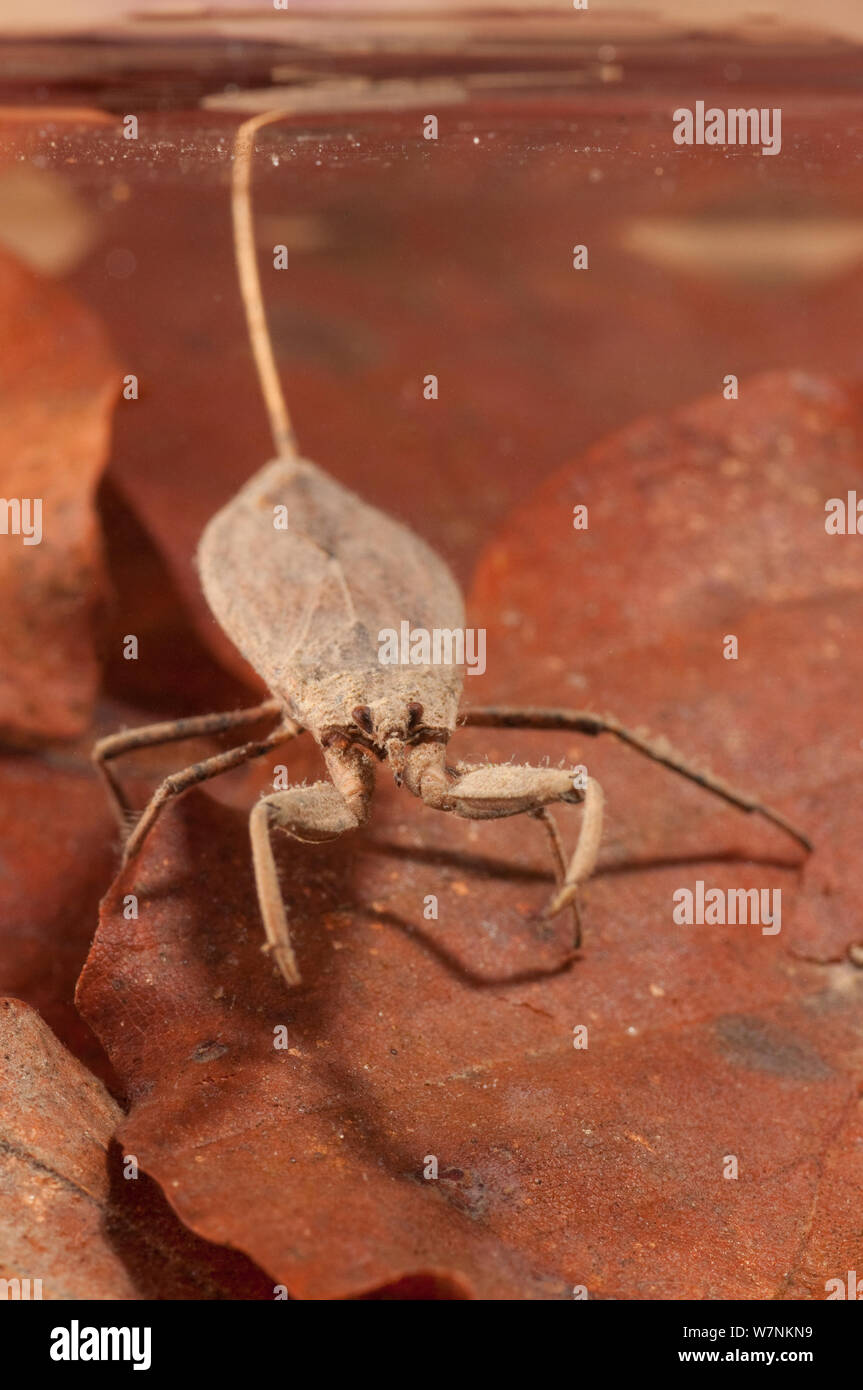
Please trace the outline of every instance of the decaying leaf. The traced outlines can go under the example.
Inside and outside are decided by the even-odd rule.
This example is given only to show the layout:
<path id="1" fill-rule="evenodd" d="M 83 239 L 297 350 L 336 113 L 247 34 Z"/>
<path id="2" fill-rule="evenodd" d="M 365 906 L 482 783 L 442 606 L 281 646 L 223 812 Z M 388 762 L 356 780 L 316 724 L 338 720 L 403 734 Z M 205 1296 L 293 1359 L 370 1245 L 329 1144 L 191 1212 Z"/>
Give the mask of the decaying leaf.
<path id="1" fill-rule="evenodd" d="M 781 374 L 748 384 L 737 403 L 714 399 L 631 428 L 552 480 L 485 555 L 468 619 L 489 628 L 489 674 L 468 697 L 605 709 L 652 729 L 731 780 L 760 791 L 810 831 L 818 846 L 808 862 L 776 834 L 626 752 L 570 736 L 471 730 L 453 746 L 461 755 L 584 761 L 607 789 L 609 822 L 599 875 L 584 898 L 585 950 L 572 961 L 566 921 L 545 926 L 535 919 L 551 885 L 542 837 L 524 820 L 468 826 L 428 810 L 382 781 L 370 827 L 333 845 L 282 844 L 279 864 L 306 986 L 288 993 L 262 953 L 244 813 L 196 791 L 165 813 L 138 861 L 112 886 L 78 994 L 81 1009 L 102 1040 L 132 1100 L 119 1140 L 160 1183 L 179 1217 L 204 1238 L 241 1250 L 299 1298 L 352 1297 L 417 1278 L 456 1297 L 561 1299 L 584 1287 L 596 1298 L 824 1297 L 825 1280 L 855 1265 L 859 1201 L 861 1006 L 863 975 L 844 954 L 862 935 L 853 893 L 825 908 L 823 887 L 850 863 L 822 810 L 858 749 L 860 571 L 843 538 L 825 535 L 824 503 L 857 480 L 861 428 L 853 399 L 825 380 Z M 674 921 L 675 894 L 700 882 L 723 892 L 754 889 L 781 904 L 781 928 Z M 588 505 L 588 531 L 573 530 L 573 505 Z M 138 895 L 139 919 L 123 918 L 123 897 Z M 794 920 L 802 877 L 810 916 Z M 723 656 L 727 636 L 737 636 L 738 660 Z M 852 835 L 856 808 L 846 800 L 845 835 Z"/>
<path id="2" fill-rule="evenodd" d="M 105 1080 L 111 1079 L 103 1053 L 72 1004 L 75 984 L 92 939 L 94 919 L 106 877 L 110 875 L 116 851 L 116 829 L 85 749 L 64 749 L 63 753 L 7 754 L 0 759 L 0 994 L 12 995 L 36 1007 L 65 1045 Z"/>
<path id="3" fill-rule="evenodd" d="M 4 252 L 0 256 L 0 317 L 16 331 L 4 335 L 0 351 L 0 456 L 3 460 L 0 508 L 0 736 L 4 741 L 27 746 L 80 734 L 89 721 L 99 675 L 93 644 L 94 610 L 102 585 L 101 553 L 93 500 L 97 479 L 107 459 L 111 414 L 121 379 L 99 322 L 65 290 L 39 279 Z"/>
<path id="4" fill-rule="evenodd" d="M 133 1177 L 133 1155 L 121 1153 L 112 1140 L 121 1112 L 102 1085 L 66 1052 L 35 1011 L 13 998 L 0 999 L 0 1194 L 0 1278 L 10 1281 L 6 1296 L 52 1300 L 261 1298 L 273 1295 L 271 1282 L 245 1260 L 193 1238 L 173 1217 L 155 1185 L 143 1174 Z"/>
<path id="5" fill-rule="evenodd" d="M 0 1022 L 4 1057 L 0 1096 L 3 1215 L 0 1231 L 2 1277 L 41 1281 L 42 1298 L 134 1298 L 134 1284 L 101 1233 L 102 1211 L 108 1195 L 107 1149 L 121 1113 L 101 1084 L 65 1052 L 35 1011 L 13 999 L 0 999 Z"/>

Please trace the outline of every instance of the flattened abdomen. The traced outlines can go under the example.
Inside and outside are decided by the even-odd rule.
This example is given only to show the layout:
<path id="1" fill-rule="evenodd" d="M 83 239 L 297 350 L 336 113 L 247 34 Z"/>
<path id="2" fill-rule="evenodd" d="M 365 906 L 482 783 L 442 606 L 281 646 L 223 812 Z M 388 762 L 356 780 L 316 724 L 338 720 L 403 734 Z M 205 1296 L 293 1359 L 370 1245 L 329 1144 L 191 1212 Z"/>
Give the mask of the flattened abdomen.
<path id="1" fill-rule="evenodd" d="M 340 673 L 349 676 L 371 673 L 375 686 L 387 670 L 379 665 L 379 633 L 408 621 L 412 627 L 430 630 L 462 628 L 465 618 L 460 590 L 446 564 L 413 532 L 366 503 L 312 463 L 276 460 L 263 467 L 206 526 L 196 555 L 205 596 L 220 625 L 273 691 L 289 691 L 301 701 L 303 686 Z M 275 526 L 276 508 L 287 507 L 287 530 Z"/>

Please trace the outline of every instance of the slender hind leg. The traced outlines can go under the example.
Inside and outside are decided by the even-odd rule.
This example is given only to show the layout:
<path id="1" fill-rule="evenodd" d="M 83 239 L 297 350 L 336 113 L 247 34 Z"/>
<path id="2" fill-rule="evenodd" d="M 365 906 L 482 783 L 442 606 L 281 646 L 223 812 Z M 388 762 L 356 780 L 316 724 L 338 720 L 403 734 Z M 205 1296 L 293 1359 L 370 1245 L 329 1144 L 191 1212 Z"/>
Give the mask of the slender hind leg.
<path id="1" fill-rule="evenodd" d="M 92 749 L 92 759 L 104 781 L 112 805 L 121 825 L 125 825 L 131 812 L 127 798 L 112 769 L 107 766 L 109 761 L 137 749 L 183 740 L 201 735 L 216 733 L 246 724 L 251 724 L 270 715 L 275 716 L 280 713 L 281 705 L 277 699 L 270 699 L 257 706 L 245 709 L 174 720 L 122 731 L 99 740 Z"/>
<path id="2" fill-rule="evenodd" d="M 123 864 L 127 863 L 139 853 L 145 839 L 152 829 L 166 802 L 194 785 L 210 779 L 264 753 L 296 736 L 300 731 L 297 726 L 282 724 L 261 741 L 251 742 L 213 756 L 167 777 L 156 790 L 124 846 Z"/>
<path id="3" fill-rule="evenodd" d="M 583 711 L 531 708 L 484 707 L 468 710 L 463 719 L 463 726 L 576 731 L 591 736 L 609 733 L 647 757 L 678 773 L 744 811 L 760 815 L 794 838 L 809 852 L 813 848 L 810 840 L 783 816 L 750 794 L 737 790 L 710 772 L 698 769 L 688 762 L 663 739 L 648 739 L 622 725 L 615 718 Z"/>

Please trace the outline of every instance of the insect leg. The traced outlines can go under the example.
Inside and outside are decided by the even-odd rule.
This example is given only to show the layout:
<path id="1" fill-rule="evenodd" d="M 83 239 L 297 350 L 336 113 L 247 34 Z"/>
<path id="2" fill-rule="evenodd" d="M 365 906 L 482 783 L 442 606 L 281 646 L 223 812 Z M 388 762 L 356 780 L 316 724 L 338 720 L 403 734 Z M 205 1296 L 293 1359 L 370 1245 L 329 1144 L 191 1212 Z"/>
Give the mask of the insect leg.
<path id="1" fill-rule="evenodd" d="M 321 842 L 332 839 L 363 823 L 366 813 L 365 805 L 351 806 L 332 783 L 320 782 L 309 787 L 301 786 L 270 794 L 258 801 L 250 816 L 249 828 L 258 901 L 267 940 L 262 949 L 272 954 L 287 984 L 292 987 L 301 983 L 272 848 L 271 831 L 277 827 L 300 841 Z"/>
<path id="2" fill-rule="evenodd" d="M 255 707 L 164 722 L 119 732 L 99 740 L 92 750 L 92 759 L 105 783 L 111 803 L 121 825 L 125 825 L 131 812 L 128 801 L 112 769 L 107 766 L 108 762 L 133 750 L 223 731 L 281 713 L 281 705 L 278 700 L 270 699 Z"/>
<path id="3" fill-rule="evenodd" d="M 589 777 L 586 784 L 583 818 L 575 851 L 566 872 L 564 882 L 543 915 L 547 918 L 553 917 L 569 904 L 574 906 L 578 928 L 578 934 L 575 944 L 580 946 L 580 920 L 578 916 L 577 899 L 578 888 L 591 876 L 596 865 L 602 833 L 604 798 L 600 784 Z"/>
<path id="4" fill-rule="evenodd" d="M 602 831 L 603 795 L 598 783 L 588 777 L 586 785 L 575 779 L 572 771 L 507 764 L 461 765 L 455 769 L 456 779 L 449 786 L 445 797 L 433 803 L 465 819 L 497 819 L 525 813 L 542 820 L 547 830 L 558 871 L 558 889 L 543 917 L 549 918 L 571 904 L 575 918 L 575 946 L 580 945 L 580 925 L 576 897 L 578 887 L 589 878 L 596 864 Z M 552 803 L 578 804 L 584 802 L 584 816 L 575 852 L 568 867 L 564 868 L 563 850 L 556 826 L 547 808 Z"/>
<path id="5" fill-rule="evenodd" d="M 211 757 L 167 777 L 156 790 L 125 844 L 123 854 L 124 865 L 137 855 L 167 801 L 192 786 L 214 777 L 264 753 L 296 736 L 301 730 L 291 723 L 281 725 L 262 740 L 248 743 Z"/>
<path id="6" fill-rule="evenodd" d="M 603 716 L 585 711 L 570 711 L 557 709 L 489 707 L 468 710 L 462 722 L 467 727 L 517 728 L 574 731 L 593 736 L 609 733 L 645 756 L 683 776 L 742 810 L 760 815 L 794 838 L 809 852 L 812 848 L 811 841 L 781 814 L 750 794 L 737 790 L 710 772 L 695 768 L 663 738 L 650 739 L 625 727 L 612 716 Z"/>
<path id="7" fill-rule="evenodd" d="M 567 871 L 562 840 L 556 822 L 547 807 L 543 806 L 538 810 L 529 814 L 541 823 L 546 832 L 555 866 L 555 872 L 559 891 L 563 888 L 566 882 Z M 573 946 L 575 950 L 580 947 L 582 938 L 582 929 L 577 899 L 573 896 L 571 903 L 573 918 Z"/>

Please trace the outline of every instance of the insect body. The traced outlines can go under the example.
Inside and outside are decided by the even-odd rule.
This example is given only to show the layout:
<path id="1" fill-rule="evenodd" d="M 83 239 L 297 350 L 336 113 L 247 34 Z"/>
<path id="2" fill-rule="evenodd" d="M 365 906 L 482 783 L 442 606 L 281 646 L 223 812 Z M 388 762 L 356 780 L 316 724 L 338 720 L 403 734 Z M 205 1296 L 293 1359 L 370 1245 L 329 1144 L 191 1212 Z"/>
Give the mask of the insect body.
<path id="1" fill-rule="evenodd" d="M 411 531 L 364 502 L 310 462 L 275 460 L 260 471 L 206 527 L 197 553 L 203 589 L 218 622 L 285 707 L 316 738 L 324 750 L 339 754 L 348 748 L 347 738 L 384 758 L 401 774 L 411 750 L 431 742 L 441 747 L 456 725 L 464 668 L 439 664 L 389 667 L 380 662 L 380 634 L 406 620 L 424 630 L 461 628 L 465 619 L 461 593 L 446 564 Z M 285 507 L 289 520 L 287 531 L 273 527 L 274 512 Z"/>
<path id="2" fill-rule="evenodd" d="M 393 667 L 380 661 L 380 635 L 407 621 L 412 629 L 451 631 L 464 626 L 463 598 L 446 564 L 412 531 L 365 502 L 296 452 L 269 339 L 255 260 L 249 189 L 252 136 L 280 113 L 267 113 L 241 125 L 235 147 L 233 202 L 238 267 L 252 342 L 279 456 L 259 471 L 207 525 L 197 553 L 202 585 L 215 618 L 266 683 L 272 698 L 251 709 L 187 719 L 114 735 L 98 743 L 93 752 L 123 822 L 131 813 L 108 762 L 134 748 L 240 727 L 268 717 L 275 722 L 269 735 L 212 757 L 164 780 L 126 841 L 124 860 L 134 858 L 165 803 L 183 790 L 307 732 L 322 748 L 329 780 L 268 793 L 251 810 L 250 831 L 257 890 L 268 946 L 289 986 L 301 981 L 270 840 L 274 828 L 302 841 L 325 841 L 363 824 L 369 815 L 376 760 L 388 762 L 397 783 L 431 807 L 469 819 L 492 819 L 527 813 L 545 828 L 555 865 L 558 887 L 545 913 L 550 917 L 571 905 L 580 939 L 576 893 L 595 867 L 601 838 L 603 795 L 597 783 L 560 768 L 505 765 L 448 766 L 447 745 L 459 722 L 473 726 L 573 730 L 593 736 L 606 732 L 746 811 L 761 813 L 809 848 L 808 840 L 776 812 L 688 763 L 662 741 L 650 741 L 609 717 L 583 711 L 489 708 L 459 712 L 464 667 L 430 662 Z M 549 806 L 556 803 L 584 804 L 579 841 L 568 864 Z M 287 512 L 287 530 L 273 523 Z"/>

